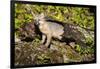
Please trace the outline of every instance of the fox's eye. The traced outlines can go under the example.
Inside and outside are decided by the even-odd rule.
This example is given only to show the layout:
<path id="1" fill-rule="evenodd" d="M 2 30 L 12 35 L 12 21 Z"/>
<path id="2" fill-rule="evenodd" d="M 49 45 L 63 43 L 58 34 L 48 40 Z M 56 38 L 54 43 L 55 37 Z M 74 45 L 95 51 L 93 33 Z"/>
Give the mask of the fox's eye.
<path id="1" fill-rule="evenodd" d="M 40 19 L 37 20 L 40 21 Z"/>

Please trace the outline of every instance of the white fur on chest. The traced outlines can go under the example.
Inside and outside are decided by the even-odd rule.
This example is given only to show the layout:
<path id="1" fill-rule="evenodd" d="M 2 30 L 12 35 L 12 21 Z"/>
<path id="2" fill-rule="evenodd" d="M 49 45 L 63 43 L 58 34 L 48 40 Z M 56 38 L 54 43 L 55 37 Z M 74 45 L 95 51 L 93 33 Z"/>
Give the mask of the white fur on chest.
<path id="1" fill-rule="evenodd" d="M 38 21 L 40 22 L 39 28 L 42 33 L 46 34 L 50 32 L 50 30 L 48 26 L 48 24 L 42 22 L 42 21 Z"/>

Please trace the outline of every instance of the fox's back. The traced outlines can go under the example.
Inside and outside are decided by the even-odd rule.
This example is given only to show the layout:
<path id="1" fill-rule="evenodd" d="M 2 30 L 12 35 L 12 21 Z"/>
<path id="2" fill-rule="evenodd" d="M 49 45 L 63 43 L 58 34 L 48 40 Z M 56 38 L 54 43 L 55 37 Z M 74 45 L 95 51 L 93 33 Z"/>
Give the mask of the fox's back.
<path id="1" fill-rule="evenodd" d="M 53 36 L 56 37 L 58 34 L 58 36 L 63 34 L 64 32 L 64 27 L 61 25 L 56 23 L 50 22 L 47 23 L 49 28 L 50 28 L 50 32 L 51 31 Z"/>

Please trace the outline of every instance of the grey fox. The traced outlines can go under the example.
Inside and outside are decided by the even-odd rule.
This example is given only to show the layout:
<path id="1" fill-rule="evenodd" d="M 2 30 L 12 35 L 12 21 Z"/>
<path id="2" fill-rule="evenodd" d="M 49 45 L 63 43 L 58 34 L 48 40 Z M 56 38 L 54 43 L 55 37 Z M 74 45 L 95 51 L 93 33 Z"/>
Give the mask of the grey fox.
<path id="1" fill-rule="evenodd" d="M 51 37 L 56 38 L 62 41 L 65 40 L 63 41 L 68 41 L 69 39 L 73 40 L 78 44 L 82 46 L 86 46 L 85 42 L 86 38 L 86 37 L 88 34 L 88 32 L 84 29 L 83 29 L 80 27 L 72 24 L 68 24 L 67 22 L 67 24 L 61 23 L 61 22 L 49 19 L 42 13 L 43 14 L 38 15 L 35 17 L 36 23 L 35 23 L 38 27 L 40 30 L 42 34 L 42 39 L 41 43 L 44 43 L 46 40 L 45 46 L 49 46 L 50 43 L 52 39 L 53 38 Z M 46 39 L 47 37 L 47 41 Z"/>
<path id="2" fill-rule="evenodd" d="M 62 36 L 61 36 L 64 32 L 64 27 L 63 26 L 53 22 L 47 21 L 49 22 L 46 21 L 44 17 L 45 17 L 44 14 L 41 14 L 35 18 L 36 22 L 36 26 L 37 24 L 39 28 L 42 33 L 42 39 L 41 43 L 44 43 L 46 39 L 47 36 L 47 41 L 45 45 L 48 46 L 49 45 L 52 38 L 52 37 L 60 39 L 62 39 Z"/>

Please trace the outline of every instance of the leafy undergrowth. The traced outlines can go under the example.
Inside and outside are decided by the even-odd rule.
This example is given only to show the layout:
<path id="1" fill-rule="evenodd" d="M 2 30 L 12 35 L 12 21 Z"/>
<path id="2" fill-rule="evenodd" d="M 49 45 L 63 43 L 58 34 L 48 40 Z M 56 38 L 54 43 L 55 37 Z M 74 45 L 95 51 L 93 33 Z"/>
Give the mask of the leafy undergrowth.
<path id="1" fill-rule="evenodd" d="M 16 43 L 15 48 L 15 65 L 32 65 L 30 64 L 34 65 L 47 64 L 65 63 L 75 62 L 79 62 L 90 61 L 94 60 L 94 56 L 93 51 L 91 52 L 92 51 L 87 51 L 88 49 L 90 50 L 90 47 L 84 50 L 85 49 L 81 49 L 78 45 L 74 48 L 70 47 L 72 46 L 67 45 L 63 42 L 64 43 L 57 41 L 52 41 L 51 46 L 50 44 L 50 48 L 48 48 L 45 46 L 41 44 L 40 45 L 40 40 L 36 39 L 31 42 L 20 42 Z M 84 51 L 81 51 L 82 50 Z M 86 53 L 85 51 L 86 50 Z"/>

